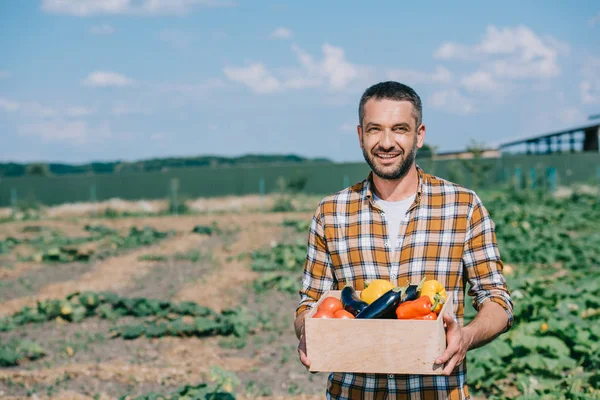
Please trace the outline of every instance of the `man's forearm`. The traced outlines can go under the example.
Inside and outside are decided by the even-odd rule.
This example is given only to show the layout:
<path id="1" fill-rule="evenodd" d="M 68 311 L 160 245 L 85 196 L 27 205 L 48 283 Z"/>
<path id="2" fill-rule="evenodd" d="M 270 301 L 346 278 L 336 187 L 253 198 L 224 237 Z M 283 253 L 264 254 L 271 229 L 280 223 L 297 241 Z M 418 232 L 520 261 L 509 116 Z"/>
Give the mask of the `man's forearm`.
<path id="1" fill-rule="evenodd" d="M 482 306 L 474 319 L 464 328 L 465 332 L 468 332 L 470 340 L 469 346 L 469 350 L 480 347 L 490 342 L 498 336 L 505 329 L 508 322 L 508 316 L 503 307 L 496 303 L 491 301 L 487 301 Z"/>

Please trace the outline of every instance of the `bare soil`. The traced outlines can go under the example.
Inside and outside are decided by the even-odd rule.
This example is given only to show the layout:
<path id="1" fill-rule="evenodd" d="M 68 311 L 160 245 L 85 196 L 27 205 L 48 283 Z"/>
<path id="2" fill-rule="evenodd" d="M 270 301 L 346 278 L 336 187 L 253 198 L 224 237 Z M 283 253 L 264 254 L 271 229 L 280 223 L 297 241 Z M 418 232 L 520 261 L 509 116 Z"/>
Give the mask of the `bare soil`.
<path id="1" fill-rule="evenodd" d="M 282 226 L 284 219 L 310 219 L 311 211 L 299 213 L 261 213 L 179 216 L 157 216 L 115 219 L 80 218 L 75 222 L 59 220 L 38 222 L 52 229 L 67 229 L 74 234 L 87 223 L 99 223 L 118 230 L 147 226 L 163 231 L 175 230 L 177 235 L 151 246 L 130 251 L 102 261 L 86 264 L 28 265 L 19 263 L 0 269 L 7 284 L 0 288 L 0 315 L 8 315 L 39 299 L 60 298 L 76 290 L 110 290 L 126 296 L 195 301 L 216 311 L 240 305 L 262 315 L 262 328 L 248 337 L 245 347 L 237 349 L 234 337 L 168 337 L 157 339 L 141 338 L 131 341 L 110 337 L 111 328 L 134 320 L 126 317 L 115 322 L 94 318 L 75 324 L 54 321 L 22 327 L 15 331 L 0 333 L 1 342 L 16 337 L 35 341 L 47 351 L 46 356 L 36 361 L 27 361 L 15 367 L 0 369 L 0 398 L 28 398 L 34 394 L 37 398 L 60 399 L 114 399 L 126 394 L 139 395 L 150 392 L 168 393 L 185 385 L 210 381 L 209 370 L 213 365 L 235 373 L 241 383 L 234 392 L 240 399 L 323 399 L 326 385 L 326 374 L 309 374 L 297 359 L 297 342 L 293 329 L 293 316 L 298 296 L 272 291 L 258 296 L 251 287 L 257 274 L 250 269 L 250 253 L 283 241 L 305 240 L 307 235 Z M 214 224 L 219 227 L 220 233 L 212 236 L 192 234 L 193 226 Z M 8 235 L 19 232 L 23 224 L 18 222 L 0 224 L 0 234 Z M 201 256 L 194 261 L 178 261 L 173 257 L 177 253 L 186 254 L 196 250 Z M 142 261 L 143 255 L 150 258 L 160 256 L 167 257 L 166 261 Z M 17 284 L 19 278 L 26 282 L 25 286 Z"/>

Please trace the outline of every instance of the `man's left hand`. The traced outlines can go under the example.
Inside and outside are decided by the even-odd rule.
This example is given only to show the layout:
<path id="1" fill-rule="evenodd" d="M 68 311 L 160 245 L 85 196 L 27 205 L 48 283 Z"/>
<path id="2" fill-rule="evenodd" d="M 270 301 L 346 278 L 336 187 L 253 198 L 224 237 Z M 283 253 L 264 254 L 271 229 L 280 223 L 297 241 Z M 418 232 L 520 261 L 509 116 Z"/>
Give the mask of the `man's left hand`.
<path id="1" fill-rule="evenodd" d="M 462 328 L 449 314 L 444 314 L 443 319 L 446 325 L 446 331 L 447 347 L 443 354 L 435 361 L 436 364 L 441 365 L 446 364 L 443 370 L 443 375 L 449 376 L 457 365 L 459 365 L 464 359 L 472 341 L 473 340 L 468 329 L 469 328 Z"/>

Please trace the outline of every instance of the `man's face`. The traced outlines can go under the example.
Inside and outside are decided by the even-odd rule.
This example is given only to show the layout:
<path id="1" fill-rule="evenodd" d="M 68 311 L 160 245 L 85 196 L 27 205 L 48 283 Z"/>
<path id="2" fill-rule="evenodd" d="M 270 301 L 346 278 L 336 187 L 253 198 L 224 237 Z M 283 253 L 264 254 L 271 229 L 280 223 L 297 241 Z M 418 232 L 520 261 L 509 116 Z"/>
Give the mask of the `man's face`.
<path id="1" fill-rule="evenodd" d="M 403 178 L 408 172 L 414 162 L 417 148 L 422 148 L 425 135 L 425 125 L 416 126 L 416 122 L 413 112 L 413 106 L 410 102 L 385 99 L 377 100 L 369 98 L 364 107 L 364 114 L 362 126 L 358 126 L 359 140 L 364 157 L 374 173 L 382 179 L 395 180 Z"/>

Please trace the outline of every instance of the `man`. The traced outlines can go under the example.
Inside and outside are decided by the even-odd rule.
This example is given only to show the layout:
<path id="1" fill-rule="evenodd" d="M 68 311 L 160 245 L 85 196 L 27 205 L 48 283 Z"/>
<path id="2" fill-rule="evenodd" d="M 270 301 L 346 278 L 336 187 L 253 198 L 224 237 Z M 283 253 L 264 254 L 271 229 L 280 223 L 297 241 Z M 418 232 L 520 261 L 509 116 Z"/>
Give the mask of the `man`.
<path id="1" fill-rule="evenodd" d="M 308 251 L 295 326 L 300 341 L 298 349 L 301 362 L 308 367 L 304 329 L 304 316 L 326 290 L 340 290 L 348 283 L 360 291 L 368 279 L 387 279 L 400 286 L 410 282 L 419 282 L 423 276 L 440 281 L 455 300 L 454 319 L 450 316 L 444 318 L 448 347 L 435 363 L 444 365 L 442 376 L 332 373 L 328 380 L 327 398 L 336 399 L 469 399 L 464 358 L 468 350 L 482 346 L 512 326 L 512 303 L 502 272 L 502 264 L 496 242 L 493 222 L 478 196 L 472 191 L 424 172 L 415 163 L 417 149 L 423 146 L 427 128 L 422 123 L 422 107 L 420 98 L 411 87 L 395 82 L 383 82 L 368 88 L 360 99 L 358 137 L 364 157 L 372 171 L 366 180 L 323 199 L 315 212 L 310 230 Z M 464 293 L 468 281 L 478 314 L 472 322 L 463 327 Z"/>

